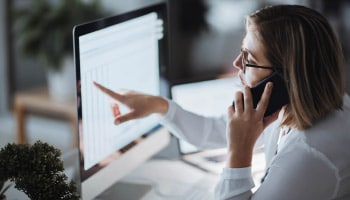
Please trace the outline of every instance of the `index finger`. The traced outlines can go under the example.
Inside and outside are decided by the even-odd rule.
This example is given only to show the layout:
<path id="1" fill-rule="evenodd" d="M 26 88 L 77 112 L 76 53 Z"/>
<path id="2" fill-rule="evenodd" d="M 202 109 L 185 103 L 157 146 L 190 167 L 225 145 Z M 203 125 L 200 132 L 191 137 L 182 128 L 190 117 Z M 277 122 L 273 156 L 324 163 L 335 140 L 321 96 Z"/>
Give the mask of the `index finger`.
<path id="1" fill-rule="evenodd" d="M 98 83 L 94 81 L 93 84 L 100 90 L 104 93 L 116 100 L 121 101 L 123 98 L 123 96 L 113 91 L 108 88 L 105 87 Z"/>
<path id="2" fill-rule="evenodd" d="M 270 96 L 272 92 L 273 83 L 271 82 L 270 82 L 266 84 L 264 91 L 260 100 L 258 104 L 257 110 L 259 111 L 262 116 L 264 116 L 264 114 L 266 110 L 269 103 Z"/>

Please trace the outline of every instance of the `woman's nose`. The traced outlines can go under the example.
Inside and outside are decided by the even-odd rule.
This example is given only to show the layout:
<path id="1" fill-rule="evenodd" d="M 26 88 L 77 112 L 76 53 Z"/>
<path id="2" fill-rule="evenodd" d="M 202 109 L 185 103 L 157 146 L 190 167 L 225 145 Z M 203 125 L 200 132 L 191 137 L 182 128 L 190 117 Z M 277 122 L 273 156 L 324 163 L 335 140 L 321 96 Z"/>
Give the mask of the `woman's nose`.
<path id="1" fill-rule="evenodd" d="M 243 68 L 241 60 L 242 58 L 241 59 L 241 54 L 239 54 L 235 59 L 233 62 L 233 67 L 234 67 L 240 70 L 243 70 Z"/>

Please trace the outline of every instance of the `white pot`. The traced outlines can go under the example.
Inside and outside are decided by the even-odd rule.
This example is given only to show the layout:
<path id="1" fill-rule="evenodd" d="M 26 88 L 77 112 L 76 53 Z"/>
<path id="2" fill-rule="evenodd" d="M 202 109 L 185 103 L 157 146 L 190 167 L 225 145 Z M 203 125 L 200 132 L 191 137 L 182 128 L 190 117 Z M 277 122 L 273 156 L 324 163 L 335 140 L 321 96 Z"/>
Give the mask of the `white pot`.
<path id="1" fill-rule="evenodd" d="M 47 77 L 49 93 L 50 96 L 53 100 L 61 102 L 65 101 L 69 101 L 74 99 L 75 91 L 75 71 L 73 58 L 70 56 L 66 56 L 63 61 L 62 63 L 63 67 L 59 70 L 55 70 L 49 69 L 47 73 Z"/>

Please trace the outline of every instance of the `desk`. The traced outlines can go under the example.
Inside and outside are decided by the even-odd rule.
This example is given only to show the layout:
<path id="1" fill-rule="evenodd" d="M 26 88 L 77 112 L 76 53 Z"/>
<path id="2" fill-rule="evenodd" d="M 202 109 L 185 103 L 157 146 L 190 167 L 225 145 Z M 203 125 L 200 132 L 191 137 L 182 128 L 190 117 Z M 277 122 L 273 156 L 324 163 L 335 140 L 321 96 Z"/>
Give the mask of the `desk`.
<path id="1" fill-rule="evenodd" d="M 115 184 L 109 191 L 107 190 L 105 194 L 99 198 L 94 199 L 97 200 L 113 200 L 117 199 L 140 200 L 166 200 L 170 199 L 175 200 L 183 200 L 183 194 L 189 193 L 193 189 L 198 190 L 208 195 L 205 199 L 208 200 L 214 200 L 214 188 L 219 178 L 218 175 L 209 174 L 205 172 L 178 160 L 164 160 L 152 159 L 147 161 L 124 177 L 121 181 Z M 6 193 L 8 200 L 30 200 L 23 192 L 19 191 L 12 185 Z M 150 186 L 150 190 L 146 191 L 140 191 L 136 189 L 141 185 L 146 185 Z M 126 189 L 125 186 L 129 186 Z"/>
<path id="2" fill-rule="evenodd" d="M 15 93 L 14 102 L 14 108 L 17 124 L 17 143 L 27 143 L 27 140 L 25 128 L 25 124 L 26 118 L 28 113 L 38 114 L 47 116 L 64 118 L 68 120 L 72 124 L 75 135 L 77 133 L 76 120 L 76 108 L 75 104 L 73 100 L 65 102 L 59 102 L 54 100 L 50 98 L 47 88 L 36 88 L 30 90 L 22 91 Z M 77 136 L 74 136 L 75 140 L 73 144 L 76 146 L 77 144 Z"/>
<path id="3" fill-rule="evenodd" d="M 200 198 L 207 200 L 214 200 L 214 189 L 219 179 L 219 175 L 211 174 L 187 164 L 180 160 L 170 160 L 152 159 L 140 165 L 140 166 L 128 174 L 121 180 L 109 189 L 104 192 L 101 196 L 96 198 L 96 200 L 109 200 L 116 199 L 116 197 L 120 197 L 120 199 L 139 200 L 168 200 L 166 199 L 180 200 L 187 199 L 186 196 L 196 192 L 204 194 L 206 198 Z M 142 186 L 147 186 L 151 187 L 147 190 L 141 190 Z"/>

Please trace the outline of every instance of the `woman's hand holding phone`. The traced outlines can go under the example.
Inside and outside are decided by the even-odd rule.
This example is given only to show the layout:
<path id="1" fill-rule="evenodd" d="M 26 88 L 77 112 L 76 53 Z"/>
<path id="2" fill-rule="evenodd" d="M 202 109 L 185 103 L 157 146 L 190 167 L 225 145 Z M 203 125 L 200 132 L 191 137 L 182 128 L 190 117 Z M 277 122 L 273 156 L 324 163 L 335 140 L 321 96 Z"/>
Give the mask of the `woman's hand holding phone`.
<path id="1" fill-rule="evenodd" d="M 235 96 L 235 102 L 234 106 L 230 106 L 228 110 L 228 123 L 227 128 L 228 148 L 229 152 L 228 161 L 228 167 L 235 168 L 247 167 L 251 165 L 253 151 L 254 145 L 257 139 L 266 127 L 278 118 L 278 112 L 276 112 L 270 116 L 264 117 L 265 112 L 267 108 L 272 90 L 273 85 L 270 81 L 265 87 L 261 98 L 256 108 L 254 108 L 253 101 L 253 97 L 250 88 L 246 86 L 243 93 L 238 91 Z"/>

